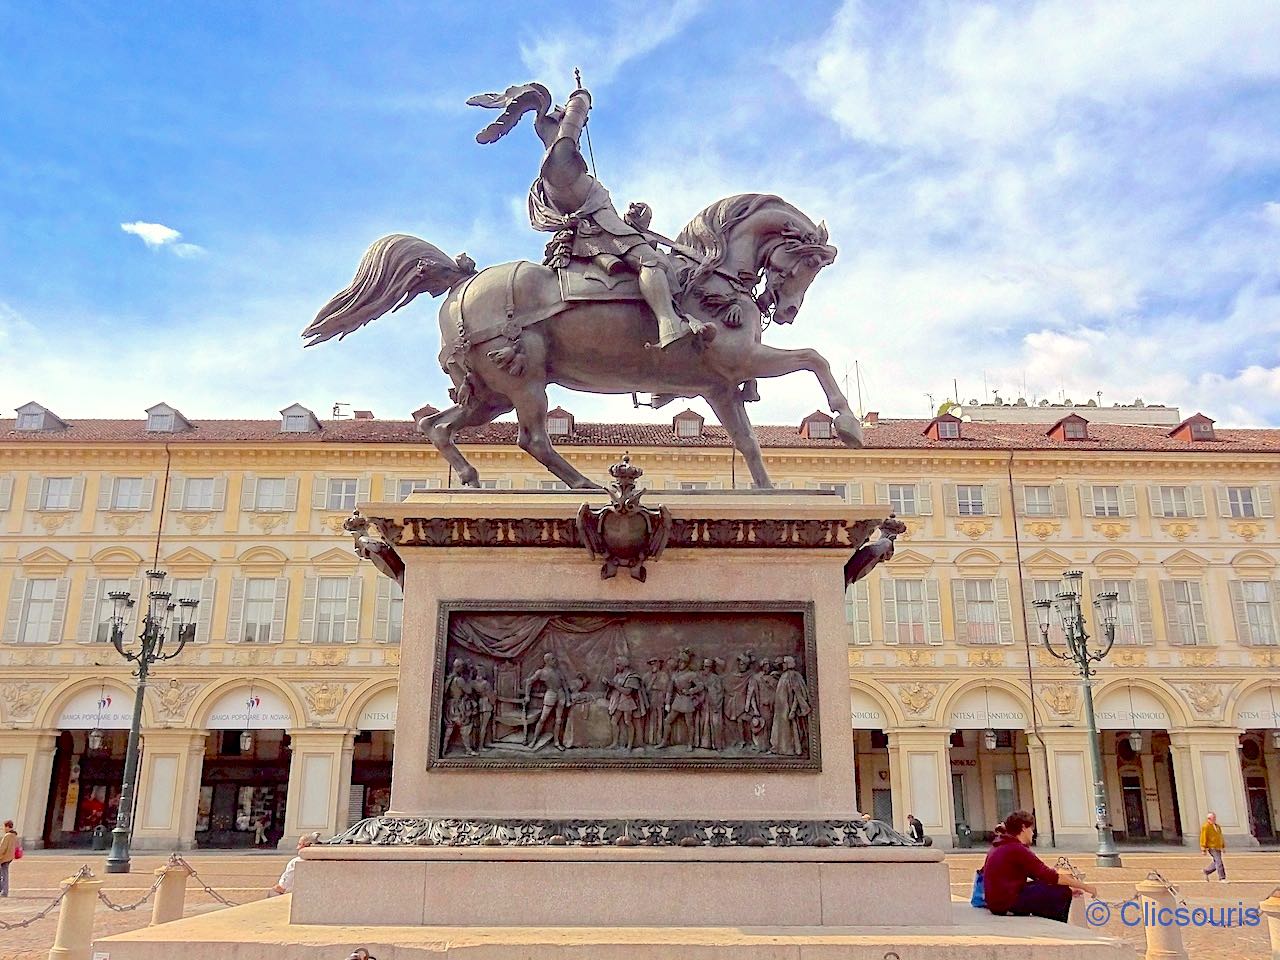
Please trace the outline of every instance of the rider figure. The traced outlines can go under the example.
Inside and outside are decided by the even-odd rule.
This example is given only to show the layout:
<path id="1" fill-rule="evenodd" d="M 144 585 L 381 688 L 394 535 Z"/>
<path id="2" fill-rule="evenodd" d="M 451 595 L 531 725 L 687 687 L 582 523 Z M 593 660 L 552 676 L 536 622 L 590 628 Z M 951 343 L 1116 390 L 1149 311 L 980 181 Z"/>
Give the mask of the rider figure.
<path id="1" fill-rule="evenodd" d="M 626 222 L 619 216 L 605 187 L 589 173 L 579 143 L 592 104 L 590 92 L 580 87 L 571 94 L 566 105 L 535 117 L 535 129 L 547 150 L 528 197 L 529 216 L 533 229 L 558 234 L 548 245 L 548 265 L 565 266 L 569 259 L 590 260 L 599 258 L 607 270 L 617 269 L 622 264 L 638 274 L 641 295 L 655 314 L 659 328 L 659 347 L 666 347 L 692 332 L 705 343 L 715 337 L 715 327 L 697 318 L 680 316 L 674 306 L 664 258 L 640 231 L 647 227 L 649 212 L 645 205 L 633 204 Z"/>

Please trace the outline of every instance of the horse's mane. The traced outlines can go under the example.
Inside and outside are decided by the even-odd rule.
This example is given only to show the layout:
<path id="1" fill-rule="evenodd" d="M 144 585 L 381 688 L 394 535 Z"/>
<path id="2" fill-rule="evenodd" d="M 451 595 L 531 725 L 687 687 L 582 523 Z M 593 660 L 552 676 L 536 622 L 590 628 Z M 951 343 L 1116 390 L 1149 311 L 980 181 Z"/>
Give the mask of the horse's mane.
<path id="1" fill-rule="evenodd" d="M 734 227 L 764 207 L 776 204 L 791 206 L 779 197 L 769 194 L 745 193 L 728 197 L 711 204 L 696 215 L 678 235 L 677 242 L 692 248 L 702 255 L 703 263 L 695 268 L 687 279 L 686 284 L 693 284 L 723 264 L 727 249 L 727 238 Z"/>

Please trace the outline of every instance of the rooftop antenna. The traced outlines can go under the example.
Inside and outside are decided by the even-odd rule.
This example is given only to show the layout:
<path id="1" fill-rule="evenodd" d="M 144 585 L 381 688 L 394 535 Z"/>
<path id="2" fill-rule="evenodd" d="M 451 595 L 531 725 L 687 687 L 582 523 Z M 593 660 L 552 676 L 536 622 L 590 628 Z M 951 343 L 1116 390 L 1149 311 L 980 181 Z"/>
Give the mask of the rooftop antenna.
<path id="1" fill-rule="evenodd" d="M 863 418 L 864 408 L 862 398 L 861 380 L 859 364 L 856 359 L 854 363 L 855 375 L 855 383 L 857 395 L 857 406 L 859 419 Z"/>
<path id="2" fill-rule="evenodd" d="M 934 401 L 934 396 L 930 393 L 925 393 L 925 395 L 928 400 L 930 413 L 930 418 L 936 415 L 936 407 Z"/>
<path id="3" fill-rule="evenodd" d="M 351 403 L 335 402 L 332 407 L 331 418 L 336 420 L 346 418 L 346 414 L 341 409 L 345 407 L 349 408 Z"/>

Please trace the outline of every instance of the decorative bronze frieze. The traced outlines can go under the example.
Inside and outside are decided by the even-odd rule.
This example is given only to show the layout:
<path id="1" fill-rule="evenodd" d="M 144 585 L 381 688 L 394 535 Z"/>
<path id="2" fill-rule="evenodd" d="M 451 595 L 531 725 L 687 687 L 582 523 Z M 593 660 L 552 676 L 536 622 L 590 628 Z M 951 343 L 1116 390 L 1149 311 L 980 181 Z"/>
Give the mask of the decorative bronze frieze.
<path id="1" fill-rule="evenodd" d="M 816 648 L 812 602 L 661 602 L 547 601 L 506 604 L 475 600 L 440 602 L 430 722 L 429 766 L 482 768 L 571 767 L 821 769 Z"/>
<path id="2" fill-rule="evenodd" d="M 394 846 L 612 846 L 816 847 L 921 846 L 878 820 L 691 820 L 669 819 L 506 819 L 381 817 L 363 820 L 322 844 L 329 845 Z"/>
<path id="3" fill-rule="evenodd" d="M 715 519 L 673 518 L 666 548 L 743 549 L 855 549 L 865 543 L 883 520 L 862 520 L 849 523 L 842 519 Z M 584 544 L 575 518 L 442 518 L 406 517 L 402 521 L 376 516 L 363 519 L 391 546 L 421 548 L 498 547 L 582 548 Z"/>

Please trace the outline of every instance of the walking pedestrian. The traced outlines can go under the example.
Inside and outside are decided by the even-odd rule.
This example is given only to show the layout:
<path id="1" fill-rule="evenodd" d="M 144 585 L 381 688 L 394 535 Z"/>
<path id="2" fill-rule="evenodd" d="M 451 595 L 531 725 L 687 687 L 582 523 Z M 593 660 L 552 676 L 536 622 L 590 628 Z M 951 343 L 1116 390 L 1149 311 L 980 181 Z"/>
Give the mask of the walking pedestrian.
<path id="1" fill-rule="evenodd" d="M 9 894 L 9 874 L 11 863 L 18 857 L 18 837 L 12 820 L 6 820 L 0 833 L 0 897 L 7 898 Z"/>
<path id="2" fill-rule="evenodd" d="M 1204 876 L 1207 882 L 1216 871 L 1221 882 L 1227 882 L 1226 870 L 1223 860 L 1224 839 L 1221 827 L 1217 824 L 1216 813 L 1211 811 L 1207 815 L 1200 832 L 1200 846 L 1203 853 L 1211 858 L 1210 864 L 1203 869 Z"/>

